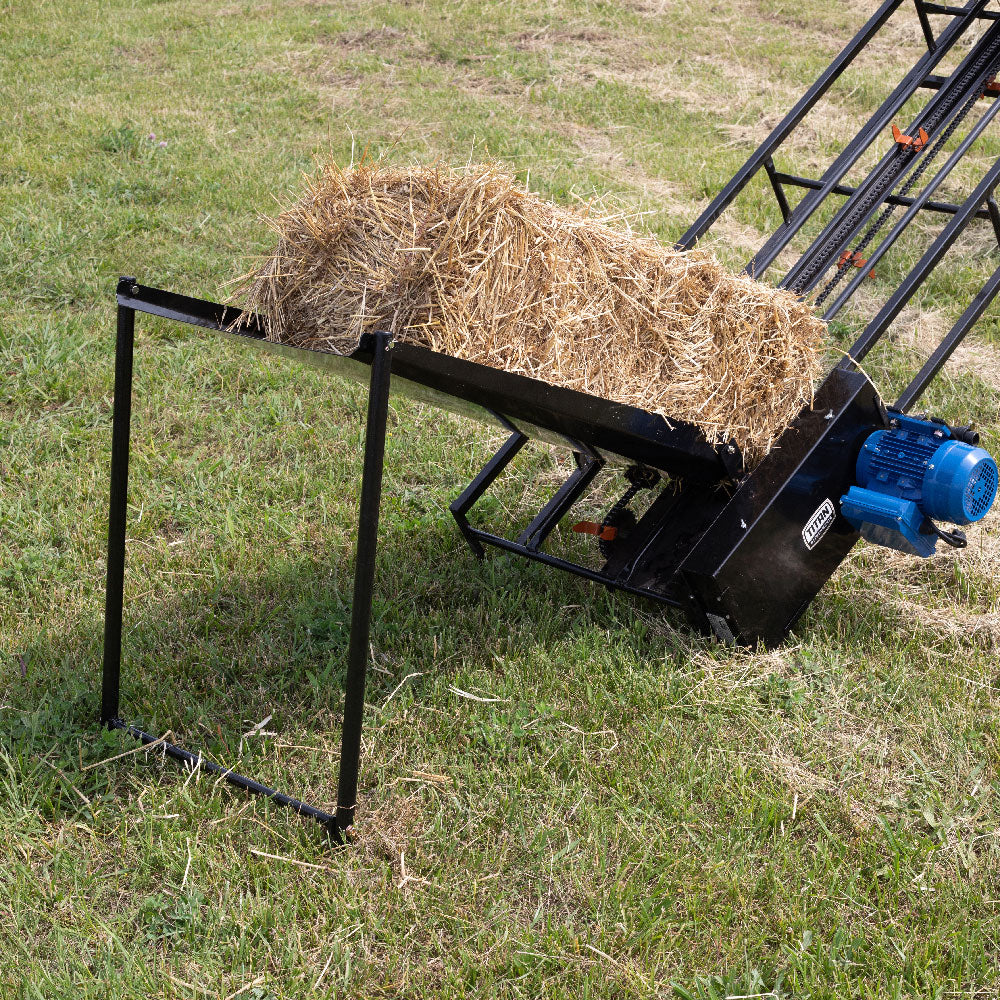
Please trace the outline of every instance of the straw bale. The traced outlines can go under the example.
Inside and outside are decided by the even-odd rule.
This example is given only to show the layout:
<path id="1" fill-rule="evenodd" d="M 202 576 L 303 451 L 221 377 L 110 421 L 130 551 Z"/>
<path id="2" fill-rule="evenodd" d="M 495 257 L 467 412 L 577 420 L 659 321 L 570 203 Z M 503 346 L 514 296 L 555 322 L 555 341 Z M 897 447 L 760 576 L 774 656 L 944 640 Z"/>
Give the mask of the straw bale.
<path id="1" fill-rule="evenodd" d="M 355 348 L 362 332 L 389 328 L 398 340 L 627 404 L 699 426 L 711 442 L 735 441 L 751 465 L 761 459 L 801 407 L 810 402 L 825 325 L 793 295 L 727 272 L 704 251 L 681 252 L 656 240 L 547 202 L 523 189 L 502 167 L 489 163 L 458 170 L 439 167 L 395 168 L 368 161 L 348 170 L 328 164 L 298 202 L 270 222 L 279 239 L 275 251 L 239 280 L 236 297 L 265 317 L 271 339 L 303 347 L 347 353 Z"/>

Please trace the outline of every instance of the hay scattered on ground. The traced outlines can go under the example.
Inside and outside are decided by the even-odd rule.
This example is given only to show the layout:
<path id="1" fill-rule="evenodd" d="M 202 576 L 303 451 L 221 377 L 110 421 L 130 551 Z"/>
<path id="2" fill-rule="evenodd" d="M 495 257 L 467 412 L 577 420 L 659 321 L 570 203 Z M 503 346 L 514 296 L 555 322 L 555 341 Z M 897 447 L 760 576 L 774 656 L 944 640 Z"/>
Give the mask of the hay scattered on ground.
<path id="1" fill-rule="evenodd" d="M 436 167 L 402 169 L 366 162 L 351 170 L 328 165 L 299 202 L 270 222 L 279 237 L 274 253 L 241 279 L 236 297 L 267 318 L 271 339 L 307 348 L 350 352 L 363 332 L 389 328 L 399 340 L 631 405 L 699 426 L 713 443 L 735 440 L 750 463 L 757 462 L 811 396 L 824 324 L 792 295 L 728 273 L 705 252 L 683 252 L 544 201 L 520 187 L 511 175 L 492 163 L 460 171 Z"/>

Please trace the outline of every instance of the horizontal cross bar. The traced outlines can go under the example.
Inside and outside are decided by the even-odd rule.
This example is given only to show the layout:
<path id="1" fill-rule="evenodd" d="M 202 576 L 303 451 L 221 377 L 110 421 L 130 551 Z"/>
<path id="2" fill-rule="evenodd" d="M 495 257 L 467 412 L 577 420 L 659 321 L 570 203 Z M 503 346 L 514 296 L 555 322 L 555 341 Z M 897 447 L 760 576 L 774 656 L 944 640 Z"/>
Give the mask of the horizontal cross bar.
<path id="1" fill-rule="evenodd" d="M 196 754 L 165 741 L 119 719 L 109 721 L 110 728 L 122 730 L 145 745 L 161 749 L 168 756 L 195 769 L 200 769 L 219 776 L 232 785 L 269 799 L 300 814 L 323 824 L 331 838 L 339 842 L 343 841 L 344 835 L 337 823 L 335 816 L 309 805 L 203 757 L 200 752 Z"/>
<path id="2" fill-rule="evenodd" d="M 928 14 L 938 14 L 956 16 L 966 14 L 967 10 L 959 7 L 934 3 L 925 3 L 921 4 L 923 11 Z M 986 20 L 996 20 L 1000 19 L 1000 11 L 984 10 L 973 16 Z"/>
<path id="3" fill-rule="evenodd" d="M 920 86 L 924 89 L 939 90 L 948 82 L 948 78 L 937 74 L 931 74 L 926 77 Z M 988 97 L 996 97 L 998 93 L 998 88 L 994 86 L 987 86 L 982 97 L 984 99 Z"/>
<path id="4" fill-rule="evenodd" d="M 779 172 L 774 175 L 774 179 L 780 183 L 814 190 L 818 190 L 823 186 L 819 180 Z M 929 201 L 922 207 L 926 210 L 954 215 L 962 207 L 957 204 L 937 201 Z M 913 205 L 917 198 L 906 196 L 890 195 L 884 199 L 884 203 L 906 207 Z M 834 194 L 845 196 L 852 196 L 858 188 L 849 185 L 839 184 L 832 189 Z M 975 214 L 975 218 L 988 220 L 990 216 L 988 210 L 984 208 Z"/>
<path id="5" fill-rule="evenodd" d="M 469 526 L 467 530 L 478 542 L 487 544 L 563 570 L 591 581 L 675 608 L 681 608 L 685 606 L 681 601 L 647 589 L 634 587 L 620 582 L 597 571 L 525 546 L 500 536 Z"/>

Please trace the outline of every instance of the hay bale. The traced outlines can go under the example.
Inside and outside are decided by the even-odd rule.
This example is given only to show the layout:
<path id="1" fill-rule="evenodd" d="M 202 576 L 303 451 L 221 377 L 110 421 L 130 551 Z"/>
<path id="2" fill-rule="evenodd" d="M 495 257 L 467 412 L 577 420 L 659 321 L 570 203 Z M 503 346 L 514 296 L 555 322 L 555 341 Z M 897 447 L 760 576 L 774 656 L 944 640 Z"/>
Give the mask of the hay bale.
<path id="1" fill-rule="evenodd" d="M 810 401 L 824 326 L 795 296 L 728 273 L 705 252 L 683 252 L 546 202 L 518 186 L 511 175 L 492 163 L 459 171 L 440 168 L 399 169 L 366 162 L 351 170 L 328 165 L 299 202 L 270 222 L 279 238 L 275 252 L 242 278 L 236 297 L 268 319 L 270 338 L 306 348 L 350 352 L 363 332 L 388 328 L 401 341 L 628 404 L 699 426 L 712 442 L 735 440 L 751 464 L 759 460 L 805 403 Z"/>

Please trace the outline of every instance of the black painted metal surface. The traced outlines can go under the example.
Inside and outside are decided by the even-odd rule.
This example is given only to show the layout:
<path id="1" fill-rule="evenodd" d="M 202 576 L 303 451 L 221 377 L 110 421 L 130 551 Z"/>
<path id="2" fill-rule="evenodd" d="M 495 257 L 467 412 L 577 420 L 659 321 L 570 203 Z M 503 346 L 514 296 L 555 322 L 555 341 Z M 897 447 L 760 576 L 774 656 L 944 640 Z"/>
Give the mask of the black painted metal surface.
<path id="1" fill-rule="evenodd" d="M 527 435 L 578 452 L 583 444 L 604 458 L 643 463 L 667 473 L 715 482 L 740 469 L 742 461 L 734 444 L 711 446 L 698 428 L 608 400 L 441 354 L 415 345 L 396 343 L 393 349 L 393 389 L 456 412 L 523 431 Z M 128 308 L 203 328 L 250 345 L 351 378 L 367 380 L 372 353 L 370 336 L 365 338 L 357 351 L 346 356 L 267 342 L 263 324 L 257 316 L 245 317 L 239 309 L 134 283 L 120 282 L 117 301 Z M 230 328 L 238 318 L 245 324 L 238 331 Z"/>
<path id="2" fill-rule="evenodd" d="M 132 393 L 135 311 L 119 305 L 117 311 L 113 413 L 110 480 L 109 524 L 106 571 L 104 647 L 103 652 L 101 723 L 110 726 L 119 716 L 119 689 L 122 639 L 122 619 L 126 541 L 127 502 Z"/>
<path id="3" fill-rule="evenodd" d="M 391 334 L 377 331 L 374 337 L 365 439 L 357 538 L 351 626 L 347 661 L 340 769 L 338 784 L 337 826 L 343 832 L 353 825 L 356 810 L 367 666 L 370 653 L 369 643 L 381 499 L 391 368 L 394 350 Z"/>
<path id="4" fill-rule="evenodd" d="M 978 14 L 986 7 L 988 0 L 971 0 L 939 37 L 935 49 L 924 54 L 878 109 L 847 144 L 821 177 L 821 188 L 809 192 L 792 211 L 789 220 L 777 229 L 748 264 L 746 270 L 748 274 L 760 278 L 838 185 L 842 184 L 850 170 L 870 146 L 884 134 L 895 117 L 919 88 L 923 81 L 976 22 Z M 884 169 L 881 163 L 876 171 Z"/>
<path id="5" fill-rule="evenodd" d="M 679 567 L 679 574 L 697 602 L 688 607 L 693 622 L 709 628 L 721 638 L 743 644 L 774 643 L 782 640 L 860 537 L 840 513 L 839 499 L 854 482 L 856 457 L 866 435 L 884 424 L 884 414 L 876 390 L 861 372 L 835 369 L 817 392 L 814 408 L 803 413 L 782 437 L 781 442 L 742 483 L 699 542 L 689 552 Z"/>
<path id="6" fill-rule="evenodd" d="M 893 149 L 861 184 L 846 185 L 846 174 L 921 86 L 938 91 L 917 116 L 944 148 L 949 122 L 959 124 L 984 95 L 997 96 L 987 77 L 1000 63 L 1000 14 L 985 10 L 987 0 L 970 0 L 962 7 L 913 0 L 928 50 L 817 181 L 776 169 L 773 154 L 904 1 L 887 0 L 688 231 L 681 244 L 691 246 L 702 236 L 759 170 L 765 170 L 784 220 L 747 268 L 759 277 L 831 194 L 848 200 L 790 273 L 785 285 L 811 288 L 864 224 L 887 206 L 902 205 L 909 209 L 872 258 L 885 254 L 919 210 L 950 214 L 951 220 L 817 392 L 814 406 L 804 410 L 761 464 L 747 475 L 734 445 L 710 446 L 698 428 L 616 403 L 405 344 L 391 346 L 390 334 L 369 335 L 352 355 L 344 356 L 269 342 L 260 318 L 220 304 L 141 285 L 133 277 L 119 279 L 101 720 L 191 768 L 199 767 L 318 821 L 340 842 L 353 821 L 356 805 L 388 391 L 392 389 L 505 428 L 511 436 L 450 509 L 472 550 L 482 558 L 486 544 L 686 612 L 693 623 L 731 643 L 781 642 L 860 537 L 840 513 L 839 499 L 853 483 L 860 443 L 887 419 L 876 390 L 855 365 L 873 347 L 972 219 L 991 218 L 1000 241 L 1000 213 L 993 195 L 1000 180 L 1000 160 L 992 164 L 963 204 L 933 201 L 931 194 L 999 112 L 994 102 L 921 195 L 892 189 L 916 159 Z M 370 383 L 337 815 L 332 815 L 122 722 L 119 707 L 134 324 L 137 311 L 184 323 L 265 351 Z M 667 476 L 642 518 L 628 513 L 628 531 L 607 543 L 599 571 L 541 551 L 546 540 L 608 460 L 644 466 Z M 515 541 L 470 524 L 472 507 L 532 437 L 570 449 L 578 456 L 578 468 Z M 904 392 L 897 406 L 909 410 L 1000 290 L 999 267 Z M 931 72 L 979 20 L 989 25 L 954 74 L 938 77 Z M 926 15 L 949 14 L 953 20 L 937 38 Z M 833 315 L 862 282 L 856 277 L 830 310 Z M 804 198 L 792 208 L 785 187 L 806 188 Z"/>
<path id="7" fill-rule="evenodd" d="M 251 794 L 266 798 L 303 816 L 315 820 L 323 825 L 333 840 L 340 843 L 344 842 L 343 833 L 335 816 L 250 778 L 205 757 L 199 752 L 193 752 L 157 737 L 139 728 L 116 719 L 110 724 L 112 729 L 120 729 L 153 751 L 160 752 L 181 764 L 190 771 L 201 770 L 218 776 L 231 785 Z"/>

